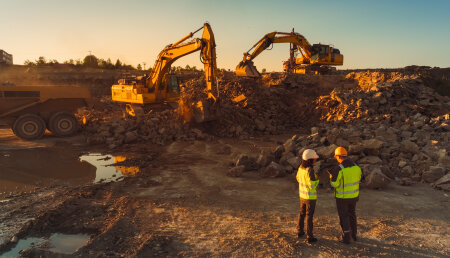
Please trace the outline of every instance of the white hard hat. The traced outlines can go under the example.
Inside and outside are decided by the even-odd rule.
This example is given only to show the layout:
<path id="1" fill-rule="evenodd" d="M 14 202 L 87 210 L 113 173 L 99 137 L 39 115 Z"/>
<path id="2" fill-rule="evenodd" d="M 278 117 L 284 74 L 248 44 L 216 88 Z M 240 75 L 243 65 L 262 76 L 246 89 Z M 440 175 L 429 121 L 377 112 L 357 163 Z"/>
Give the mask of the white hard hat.
<path id="1" fill-rule="evenodd" d="M 303 152 L 302 157 L 303 160 L 315 159 L 319 158 L 319 157 L 315 151 L 311 149 L 307 149 Z"/>

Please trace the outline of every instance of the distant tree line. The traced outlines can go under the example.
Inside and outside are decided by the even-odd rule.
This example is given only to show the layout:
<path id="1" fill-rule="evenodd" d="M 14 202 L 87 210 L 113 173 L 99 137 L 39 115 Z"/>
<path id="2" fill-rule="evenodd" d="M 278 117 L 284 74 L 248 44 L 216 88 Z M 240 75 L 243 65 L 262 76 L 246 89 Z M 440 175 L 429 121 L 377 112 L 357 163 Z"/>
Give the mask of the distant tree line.
<path id="1" fill-rule="evenodd" d="M 137 64 L 136 68 L 129 64 L 122 63 L 118 58 L 114 64 L 109 57 L 106 61 L 105 59 L 98 58 L 94 55 L 88 55 L 83 59 L 70 59 L 65 61 L 61 63 L 54 59 L 47 59 L 41 55 L 36 61 L 25 60 L 24 65 L 29 66 L 54 66 L 62 64 L 71 66 L 76 67 L 86 67 L 93 68 L 110 69 L 139 70 L 144 70 L 141 64 Z M 198 72 L 203 71 L 203 69 L 199 69 L 195 66 L 186 65 L 185 67 L 177 66 L 172 66 L 171 69 L 172 72 Z M 146 69 L 145 64 L 147 63 L 143 62 L 144 69 Z M 227 71 L 224 69 L 218 69 L 220 70 Z M 147 68 L 147 70 L 151 70 L 151 68 Z"/>
<path id="2" fill-rule="evenodd" d="M 83 60 L 79 59 L 71 59 L 67 60 L 62 63 L 63 64 L 75 67 L 86 67 L 93 68 L 112 69 L 116 69 L 135 70 L 134 66 L 123 63 L 118 59 L 113 64 L 110 58 L 106 60 L 97 57 L 93 55 L 87 55 Z M 24 65 L 29 66 L 52 66 L 61 64 L 56 59 L 48 60 L 44 56 L 40 56 L 36 61 L 25 60 Z M 141 70 L 142 68 L 139 63 L 136 69 Z"/>

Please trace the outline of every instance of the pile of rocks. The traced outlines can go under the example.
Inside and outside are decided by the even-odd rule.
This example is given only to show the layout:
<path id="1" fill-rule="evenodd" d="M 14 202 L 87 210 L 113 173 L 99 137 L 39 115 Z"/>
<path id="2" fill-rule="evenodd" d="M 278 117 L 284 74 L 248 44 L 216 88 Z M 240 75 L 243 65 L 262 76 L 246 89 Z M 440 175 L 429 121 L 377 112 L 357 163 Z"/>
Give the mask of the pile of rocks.
<path id="1" fill-rule="evenodd" d="M 248 138 L 249 136 L 275 134 L 284 132 L 288 129 L 303 127 L 311 125 L 317 120 L 315 111 L 311 101 L 323 94 L 330 91 L 337 83 L 340 84 L 343 77 L 318 77 L 303 75 L 274 73 L 263 76 L 262 80 L 257 80 L 233 76 L 228 76 L 219 82 L 220 95 L 220 103 L 221 113 L 217 120 L 213 126 L 213 134 L 223 137 L 231 137 Z"/>
<path id="2" fill-rule="evenodd" d="M 148 142 L 163 145 L 178 140 L 193 140 L 198 139 L 200 140 L 209 139 L 213 136 L 204 133 L 200 130 L 193 127 L 182 119 L 177 112 L 177 110 L 170 109 L 159 112 L 150 112 L 141 117 L 135 118 L 124 116 L 118 104 L 110 101 L 104 101 L 101 110 L 97 109 L 85 110 L 79 113 L 79 117 L 86 117 L 88 122 L 83 131 L 89 144 L 106 144 L 112 149 L 125 144 L 140 142 Z"/>
<path id="3" fill-rule="evenodd" d="M 86 111 L 79 116 L 87 116 L 89 122 L 85 131 L 90 144 L 106 144 L 112 148 L 128 143 L 139 141 L 147 141 L 159 144 L 164 144 L 177 140 L 204 139 L 212 136 L 246 138 L 257 135 L 277 134 L 289 129 L 306 126 L 314 122 L 314 106 L 309 104 L 311 99 L 320 95 L 322 89 L 320 85 L 327 85 L 327 89 L 331 90 L 333 77 L 325 80 L 310 76 L 274 74 L 264 77 L 262 81 L 239 77 L 228 73 L 222 74 L 219 83 L 218 103 L 219 111 L 214 122 L 204 126 L 184 123 L 177 110 L 153 111 L 140 119 L 123 118 L 119 103 L 115 103 L 105 98 L 101 99 L 94 109 Z M 204 101 L 207 97 L 206 87 L 204 77 L 187 81 L 181 91 L 181 99 L 184 104 L 194 106 L 199 101 Z M 326 80 L 330 83 L 322 83 Z"/>
<path id="4" fill-rule="evenodd" d="M 307 148 L 315 149 L 321 158 L 317 165 L 326 180 L 326 175 L 323 171 L 336 164 L 333 155 L 334 149 L 339 146 L 347 147 L 351 158 L 361 166 L 365 175 L 367 186 L 373 188 L 382 188 L 393 180 L 403 185 L 407 185 L 420 181 L 428 183 L 438 182 L 442 187 L 448 180 L 440 179 L 448 174 L 450 166 L 449 147 L 450 133 L 450 99 L 436 94 L 429 88 L 421 84 L 421 80 L 401 77 L 402 80 L 391 82 L 378 82 L 369 87 L 356 89 L 336 89 L 328 95 L 320 97 L 317 101 L 324 121 L 311 129 L 311 134 L 305 135 L 295 135 L 283 144 L 276 147 L 271 152 L 263 151 L 256 157 L 249 157 L 241 156 L 236 159 L 234 168 L 230 169 L 230 176 L 240 176 L 236 171 L 242 172 L 246 170 L 257 169 L 262 177 L 276 177 L 295 172 L 301 160 L 301 153 Z M 366 79 L 366 76 L 350 75 L 355 78 L 363 78 L 364 82 L 373 80 Z M 375 74 L 376 79 L 380 75 Z"/>
<path id="5" fill-rule="evenodd" d="M 364 87 L 351 89 L 339 88 L 335 89 L 328 95 L 322 96 L 316 100 L 317 109 L 321 110 L 322 116 L 322 120 L 331 121 L 339 121 L 348 122 L 356 119 L 368 122 L 386 120 L 392 123 L 399 125 L 409 118 L 418 114 L 421 116 L 431 117 L 448 112 L 448 108 L 450 101 L 448 97 L 437 94 L 430 88 L 424 85 L 420 79 L 407 79 L 391 82 L 383 82 L 376 84 L 366 84 L 367 78 L 362 76 Z M 361 78 L 352 73 L 346 77 L 352 77 Z M 375 73 L 374 81 L 378 81 L 378 73 Z"/>

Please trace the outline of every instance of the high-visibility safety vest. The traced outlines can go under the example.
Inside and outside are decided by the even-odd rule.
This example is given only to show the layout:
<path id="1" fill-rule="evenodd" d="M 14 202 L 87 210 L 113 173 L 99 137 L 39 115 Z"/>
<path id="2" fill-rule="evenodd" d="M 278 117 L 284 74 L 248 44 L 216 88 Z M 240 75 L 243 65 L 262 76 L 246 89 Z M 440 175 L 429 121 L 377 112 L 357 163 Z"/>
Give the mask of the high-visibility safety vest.
<path id="1" fill-rule="evenodd" d="M 360 167 L 356 165 L 349 167 L 344 168 L 343 164 L 339 164 L 340 169 L 337 178 L 334 182 L 330 180 L 331 184 L 335 189 L 335 197 L 338 198 L 344 199 L 357 198 L 359 195 L 359 185 L 361 178 L 362 172 Z"/>
<path id="2" fill-rule="evenodd" d="M 316 200 L 317 198 L 317 193 L 316 189 L 319 183 L 319 181 L 317 178 L 313 181 L 310 179 L 309 172 L 306 168 L 299 167 L 296 177 L 297 180 L 299 184 L 299 194 L 300 198 L 310 200 Z"/>

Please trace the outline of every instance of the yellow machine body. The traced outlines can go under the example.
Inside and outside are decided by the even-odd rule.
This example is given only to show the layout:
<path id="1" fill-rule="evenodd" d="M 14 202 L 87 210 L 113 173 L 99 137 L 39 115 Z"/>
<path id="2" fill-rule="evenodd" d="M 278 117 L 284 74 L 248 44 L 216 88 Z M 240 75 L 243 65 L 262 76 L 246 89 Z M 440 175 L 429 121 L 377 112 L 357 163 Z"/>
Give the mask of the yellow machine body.
<path id="1" fill-rule="evenodd" d="M 338 49 L 333 48 L 328 45 L 318 44 L 311 45 L 304 36 L 294 31 L 290 33 L 280 32 L 272 32 L 267 34 L 254 45 L 250 50 L 245 53 L 242 61 L 237 65 L 235 74 L 238 76 L 253 77 L 260 77 L 261 75 L 254 65 L 253 60 L 255 58 L 263 51 L 275 43 L 290 43 L 300 53 L 300 57 L 293 60 L 292 59 L 283 64 L 283 69 L 288 72 L 306 73 L 309 70 L 320 70 L 319 67 L 324 66 L 330 66 L 343 65 L 343 56 Z M 253 49 L 254 49 L 252 53 L 248 53 Z"/>
<path id="2" fill-rule="evenodd" d="M 113 101 L 136 104 L 157 104 L 171 102 L 178 102 L 180 95 L 180 88 L 178 80 L 176 76 L 169 73 L 172 64 L 177 60 L 182 57 L 197 51 L 201 51 L 201 59 L 204 64 L 204 71 L 206 83 L 206 90 L 209 99 L 215 101 L 218 95 L 218 90 L 216 86 L 217 69 L 215 43 L 214 35 L 209 24 L 205 23 L 202 27 L 195 31 L 190 33 L 176 42 L 167 46 L 160 52 L 149 76 L 137 77 L 120 79 L 118 84 L 111 87 Z M 188 42 L 184 42 L 189 38 L 203 28 L 203 33 L 202 38 L 195 38 Z M 191 108 L 196 108 L 199 104 L 187 103 L 181 103 L 186 106 L 179 110 L 187 110 L 186 104 Z M 207 118 L 203 120 L 211 120 Z"/>

